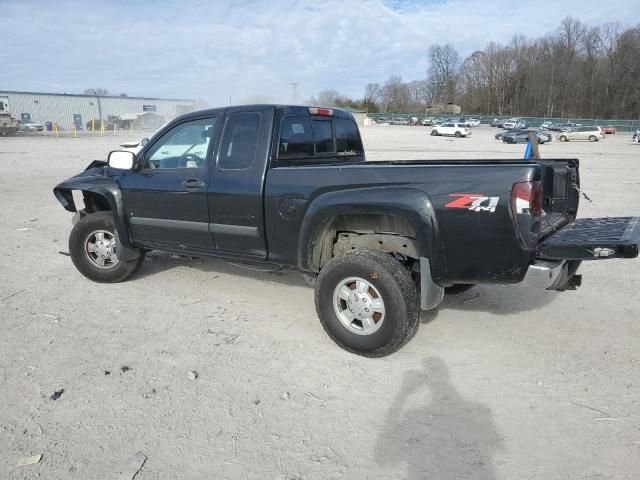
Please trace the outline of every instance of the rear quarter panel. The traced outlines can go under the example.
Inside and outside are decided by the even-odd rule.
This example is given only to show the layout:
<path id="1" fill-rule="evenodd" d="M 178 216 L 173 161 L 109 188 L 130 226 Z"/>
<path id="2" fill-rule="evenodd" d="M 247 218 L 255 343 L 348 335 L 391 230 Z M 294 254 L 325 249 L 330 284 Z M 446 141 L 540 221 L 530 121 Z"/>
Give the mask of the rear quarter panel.
<path id="1" fill-rule="evenodd" d="M 540 179 L 540 166 L 519 161 L 467 162 L 459 161 L 434 163 L 424 162 L 391 163 L 372 162 L 349 165 L 279 167 L 268 170 L 265 192 L 265 216 L 270 261 L 307 269 L 306 265 L 300 263 L 298 253 L 308 245 L 300 245 L 309 238 L 304 232 L 304 220 L 310 212 L 317 213 L 313 207 L 315 202 L 328 203 L 325 199 L 331 194 L 344 204 L 344 197 L 352 194 L 354 199 L 371 189 L 371 203 L 378 213 L 394 214 L 387 206 L 406 203 L 395 199 L 404 196 L 411 197 L 415 211 L 425 210 L 425 201 L 433 216 L 433 222 L 414 225 L 419 235 L 432 241 L 433 245 L 423 255 L 438 255 L 434 279 L 441 284 L 477 282 L 513 283 L 521 280 L 535 255 L 521 246 L 510 211 L 510 194 L 513 183 Z M 487 197 L 481 204 L 488 208 L 472 209 L 471 201 L 478 197 Z M 384 195 L 385 189 L 393 189 L 393 201 Z M 424 197 L 414 195 L 416 191 L 424 193 Z M 493 200 L 495 209 L 488 207 Z"/>

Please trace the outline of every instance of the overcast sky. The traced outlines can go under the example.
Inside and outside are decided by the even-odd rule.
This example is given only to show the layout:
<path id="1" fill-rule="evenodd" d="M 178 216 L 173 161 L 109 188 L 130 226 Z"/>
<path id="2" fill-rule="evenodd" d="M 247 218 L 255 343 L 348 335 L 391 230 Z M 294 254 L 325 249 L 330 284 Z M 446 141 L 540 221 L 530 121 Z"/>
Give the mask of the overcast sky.
<path id="1" fill-rule="evenodd" d="M 601 0 L 525 1 L 503 0 L 425 0 L 421 1 L 343 0 L 300 1 L 288 0 L 252 1 L 133 1 L 119 0 L 107 2 L 0 0 L 0 16 L 3 28 L 0 38 L 0 89 L 13 90 L 78 93 L 89 87 L 103 87 L 116 94 L 204 99 L 212 105 L 256 101 L 292 101 L 292 83 L 298 83 L 300 101 L 321 90 L 331 88 L 355 96 L 361 96 L 368 82 L 384 82 L 391 74 L 399 74 L 406 80 L 424 78 L 427 67 L 427 49 L 433 43 L 452 43 L 463 56 L 486 46 L 489 41 L 508 42 L 514 34 L 536 37 L 556 28 L 565 16 L 572 15 L 591 25 L 617 21 L 625 25 L 637 17 L 638 0 L 620 0 L 606 3 Z"/>

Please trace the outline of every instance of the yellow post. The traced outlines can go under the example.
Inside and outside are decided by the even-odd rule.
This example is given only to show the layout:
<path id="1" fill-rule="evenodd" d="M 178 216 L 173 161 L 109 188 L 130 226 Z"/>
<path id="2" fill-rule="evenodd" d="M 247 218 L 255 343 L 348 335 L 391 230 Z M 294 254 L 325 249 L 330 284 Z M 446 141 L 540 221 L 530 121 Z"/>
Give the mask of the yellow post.
<path id="1" fill-rule="evenodd" d="M 100 135 L 101 137 L 104 136 L 105 129 L 104 125 L 104 121 L 102 120 L 101 119 L 100 131 Z"/>
<path id="2" fill-rule="evenodd" d="M 57 138 L 58 136 L 59 138 L 59 133 L 58 129 L 57 122 L 54 122 L 54 130 Z"/>

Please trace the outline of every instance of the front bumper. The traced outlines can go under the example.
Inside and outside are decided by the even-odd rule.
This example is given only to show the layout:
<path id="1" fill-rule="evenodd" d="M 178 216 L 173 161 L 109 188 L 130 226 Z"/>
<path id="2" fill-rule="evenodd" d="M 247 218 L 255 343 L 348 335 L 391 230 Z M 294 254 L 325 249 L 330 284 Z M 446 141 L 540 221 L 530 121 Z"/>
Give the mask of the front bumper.
<path id="1" fill-rule="evenodd" d="M 534 264 L 530 265 L 524 278 L 522 283 L 526 286 L 534 288 L 561 291 L 569 289 L 574 289 L 581 285 L 581 275 L 576 275 L 576 272 L 581 262 L 560 260 L 556 261 L 550 260 L 538 260 Z"/>

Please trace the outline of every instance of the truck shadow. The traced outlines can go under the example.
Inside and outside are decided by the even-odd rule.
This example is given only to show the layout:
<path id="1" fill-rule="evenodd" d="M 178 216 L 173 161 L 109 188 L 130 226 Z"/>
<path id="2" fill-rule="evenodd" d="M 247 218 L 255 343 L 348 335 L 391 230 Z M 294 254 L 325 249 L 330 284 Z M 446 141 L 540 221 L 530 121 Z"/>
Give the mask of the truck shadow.
<path id="1" fill-rule="evenodd" d="M 212 257 L 199 257 L 191 255 L 173 254 L 157 251 L 148 253 L 142 266 L 131 281 L 143 279 L 148 276 L 153 276 L 175 268 L 192 268 L 202 271 L 220 275 L 241 276 L 267 282 L 275 283 L 293 286 L 309 286 L 301 273 L 295 270 L 270 264 L 251 263 Z"/>
<path id="2" fill-rule="evenodd" d="M 253 263 L 209 257 L 199 257 L 188 255 L 180 255 L 157 251 L 153 251 L 148 254 L 142 267 L 131 281 L 143 279 L 176 268 L 192 268 L 214 274 L 246 277 L 269 283 L 300 287 L 312 287 L 298 270 L 267 264 Z M 474 287 L 470 290 L 461 294 L 447 295 L 441 305 L 434 310 L 421 312 L 421 323 L 428 323 L 436 319 L 439 311 L 448 309 L 460 311 L 481 311 L 504 315 L 510 315 L 525 311 L 537 309 L 552 301 L 558 292 L 525 288 L 518 285 L 485 285 Z"/>
<path id="3" fill-rule="evenodd" d="M 502 315 L 511 315 L 526 311 L 538 309 L 552 302 L 560 292 L 527 288 L 521 285 L 478 285 L 463 293 L 450 295 L 445 295 L 444 301 L 436 310 L 429 312 L 423 312 L 422 322 L 427 323 L 436 317 L 438 311 L 447 310 L 466 311 L 470 312 L 479 311 Z"/>
<path id="4" fill-rule="evenodd" d="M 397 478 L 418 479 L 422 478 L 445 479 L 471 478 L 481 480 L 491 480 L 496 478 L 493 463 L 493 456 L 503 443 L 494 423 L 491 410 L 485 405 L 467 400 L 456 390 L 451 381 L 448 368 L 439 357 L 428 357 L 423 360 L 423 369 L 419 371 L 407 371 L 404 375 L 401 387 L 389 408 L 383 425 L 378 435 L 374 457 L 380 467 L 393 468 L 394 474 L 398 474 L 397 470 L 406 469 L 406 473 Z"/>

